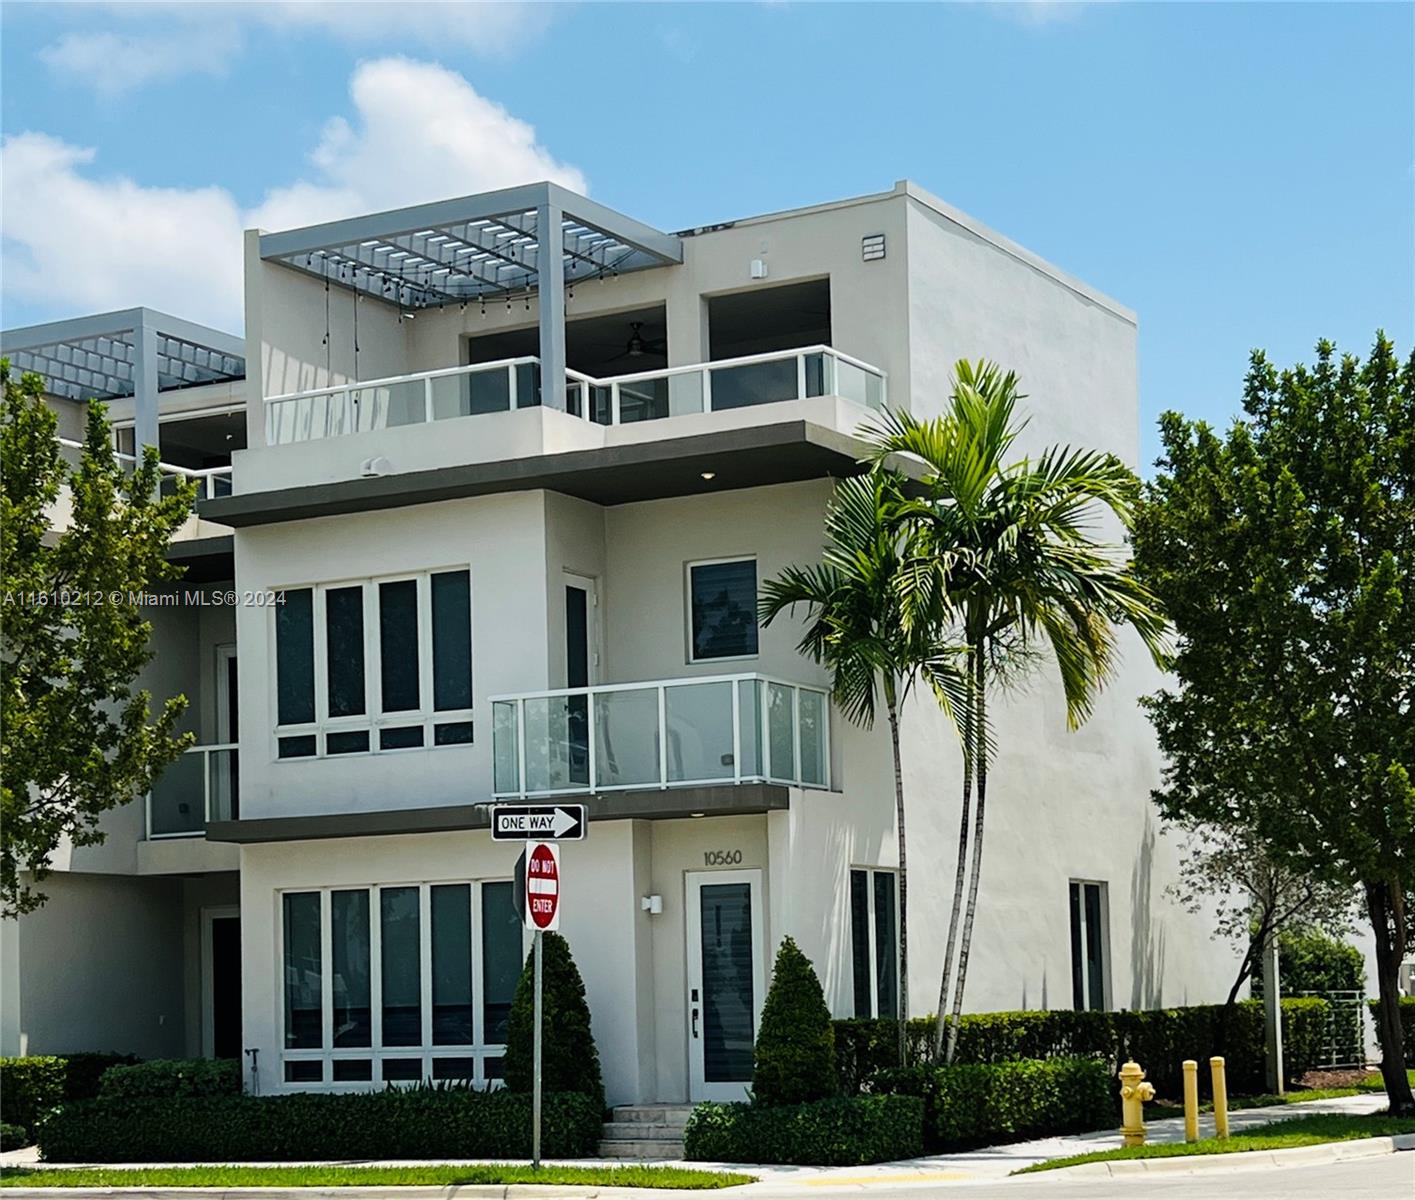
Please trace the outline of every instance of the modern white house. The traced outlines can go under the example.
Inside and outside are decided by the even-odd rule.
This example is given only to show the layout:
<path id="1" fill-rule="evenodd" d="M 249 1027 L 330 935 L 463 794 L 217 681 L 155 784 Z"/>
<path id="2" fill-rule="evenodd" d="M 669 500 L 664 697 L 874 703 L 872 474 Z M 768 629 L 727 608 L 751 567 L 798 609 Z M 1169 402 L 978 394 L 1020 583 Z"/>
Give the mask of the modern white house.
<path id="1" fill-rule="evenodd" d="M 889 1014 L 903 982 L 915 1014 L 934 1011 L 953 872 L 961 772 L 954 735 L 930 698 L 911 699 L 902 725 L 910 843 L 910 979 L 899 980 L 893 779 L 887 730 L 853 727 L 830 702 L 828 675 L 797 652 L 798 621 L 757 627 L 757 588 L 787 565 L 817 561 L 833 480 L 858 470 L 858 430 L 883 404 L 938 414 L 957 358 L 992 358 L 1019 372 L 1028 395 L 1026 449 L 1062 441 L 1139 457 L 1135 314 L 908 182 L 878 194 L 668 234 L 547 183 L 287 231 L 247 233 L 244 362 L 221 382 L 160 392 L 153 422 L 164 462 L 211 471 L 218 434 L 232 468 L 200 503 L 200 528 L 176 550 L 191 567 L 182 603 L 155 609 L 154 693 L 186 692 L 199 742 L 148 801 L 113 813 L 105 846 L 72 850 L 46 885 L 50 905 L 4 930 L 4 1052 L 116 1048 L 146 1054 L 243 1054 L 248 1085 L 261 1090 L 364 1088 L 419 1078 L 498 1080 L 509 1004 L 527 943 L 510 899 L 517 846 L 490 840 L 490 804 L 559 796 L 589 804 L 588 839 L 562 847 L 562 928 L 584 977 L 611 1104 L 741 1097 L 773 955 L 786 934 L 812 959 L 837 1016 Z M 1068 733 L 1060 690 L 1046 675 L 1002 704 L 968 1009 L 1150 1007 L 1221 1000 L 1236 964 L 1166 893 L 1178 854 L 1149 803 L 1160 757 L 1137 701 L 1158 679 L 1136 640 L 1089 724 Z"/>

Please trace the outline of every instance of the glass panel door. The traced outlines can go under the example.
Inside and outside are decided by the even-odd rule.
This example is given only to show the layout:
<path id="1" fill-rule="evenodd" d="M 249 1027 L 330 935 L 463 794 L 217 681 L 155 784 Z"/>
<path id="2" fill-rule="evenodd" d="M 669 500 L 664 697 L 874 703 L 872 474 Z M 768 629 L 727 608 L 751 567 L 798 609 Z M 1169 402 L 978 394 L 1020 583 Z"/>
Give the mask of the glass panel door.
<path id="1" fill-rule="evenodd" d="M 760 871 L 727 871 L 689 874 L 687 899 L 689 984 L 688 1003 L 691 1097 L 695 1100 L 744 1100 L 751 1079 L 756 1025 L 764 995 Z"/>

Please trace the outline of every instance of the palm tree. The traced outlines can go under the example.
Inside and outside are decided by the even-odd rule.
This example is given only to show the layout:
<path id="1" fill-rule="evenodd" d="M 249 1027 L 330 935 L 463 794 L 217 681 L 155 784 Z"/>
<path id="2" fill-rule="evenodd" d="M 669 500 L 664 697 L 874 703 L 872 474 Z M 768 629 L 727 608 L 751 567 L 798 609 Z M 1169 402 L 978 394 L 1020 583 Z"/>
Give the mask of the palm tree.
<path id="1" fill-rule="evenodd" d="M 784 611 L 805 607 L 808 617 L 797 650 L 830 670 L 834 700 L 849 720 L 865 728 L 872 727 L 881 699 L 888 717 L 893 758 L 898 854 L 898 959 L 899 963 L 898 1028 L 900 1062 L 905 1066 L 908 1007 L 908 935 L 906 826 L 899 728 L 900 707 L 915 682 L 926 681 L 947 713 L 963 694 L 963 681 L 955 661 L 955 649 L 935 641 L 932 627 L 921 622 L 906 626 L 900 607 L 900 573 L 904 564 L 902 533 L 890 525 L 890 515 L 905 501 L 902 476 L 879 465 L 866 474 L 839 481 L 825 517 L 825 549 L 819 565 L 789 567 L 763 585 L 759 606 L 761 622 L 767 626 Z"/>
<path id="2" fill-rule="evenodd" d="M 906 561 L 899 570 L 901 620 L 907 630 L 957 628 L 964 646 L 964 692 L 958 722 L 963 743 L 963 795 L 955 888 L 943 964 L 934 1053 L 952 1061 L 967 974 L 980 878 L 989 766 L 995 754 L 988 715 L 989 688 L 1020 679 L 1035 669 L 1039 651 L 1049 650 L 1064 689 L 1069 727 L 1080 727 L 1114 667 L 1116 627 L 1134 627 L 1157 663 L 1164 663 L 1165 621 L 1153 596 L 1136 580 L 1122 548 L 1096 540 L 1093 521 L 1108 513 L 1128 530 L 1139 485 L 1135 474 L 1113 454 L 1052 446 L 1036 458 L 1007 459 L 1025 422 L 1015 420 L 1019 380 L 990 362 L 958 362 L 947 414 L 927 423 L 902 412 L 886 412 L 869 435 L 877 462 L 893 453 L 923 462 L 922 494 L 895 504 L 890 524 L 904 534 Z M 952 1013 L 945 1019 L 955 941 L 959 941 Z M 960 941 L 958 931 L 970 838 L 971 857 Z"/>

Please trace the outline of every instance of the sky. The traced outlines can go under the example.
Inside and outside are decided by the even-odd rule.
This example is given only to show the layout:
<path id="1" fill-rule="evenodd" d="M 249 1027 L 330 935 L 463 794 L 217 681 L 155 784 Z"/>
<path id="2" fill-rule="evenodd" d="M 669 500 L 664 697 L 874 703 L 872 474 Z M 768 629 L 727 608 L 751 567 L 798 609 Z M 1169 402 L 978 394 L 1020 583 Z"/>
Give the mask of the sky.
<path id="1" fill-rule="evenodd" d="M 1415 3 L 611 3 L 6 3 L 0 4 L 0 319 L 5 327 L 141 304 L 241 332 L 241 229 L 278 229 L 550 177 L 659 228 L 673 230 L 882 190 L 906 177 L 1139 312 L 1143 461 L 1156 457 L 1155 419 L 1167 408 L 1225 425 L 1239 409 L 1248 352 L 1260 346 L 1280 365 L 1310 358 L 1319 337 L 1361 354 L 1383 327 L 1406 355 L 1415 341 Z"/>

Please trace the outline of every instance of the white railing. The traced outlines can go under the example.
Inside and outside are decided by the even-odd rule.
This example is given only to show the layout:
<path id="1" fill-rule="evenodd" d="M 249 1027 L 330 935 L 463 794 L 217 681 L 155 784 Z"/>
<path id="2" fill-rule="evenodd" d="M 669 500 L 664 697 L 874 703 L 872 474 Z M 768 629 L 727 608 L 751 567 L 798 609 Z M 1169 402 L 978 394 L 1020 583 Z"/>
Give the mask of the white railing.
<path id="1" fill-rule="evenodd" d="M 762 782 L 823 789 L 829 787 L 829 705 L 826 691 L 754 674 L 740 674 L 609 685 L 492 697 L 494 793 L 499 798 Z"/>
<path id="2" fill-rule="evenodd" d="M 834 394 L 874 409 L 886 404 L 887 377 L 882 370 L 823 344 L 789 350 L 601 378 L 566 370 L 565 408 L 570 414 L 599 424 L 612 425 Z M 266 398 L 266 444 L 283 444 L 539 405 L 541 401 L 539 360 L 532 356 L 332 386 Z"/>
<path id="3" fill-rule="evenodd" d="M 156 779 L 146 799 L 146 835 L 149 840 L 204 836 L 206 821 L 234 819 L 237 814 L 238 768 L 237 744 L 232 743 L 191 746 Z"/>
<path id="4" fill-rule="evenodd" d="M 185 468 L 172 464 L 159 462 L 159 469 L 162 479 L 161 487 L 165 489 L 169 481 L 181 479 L 195 481 L 198 486 L 198 501 L 232 494 L 232 466 L 200 469 Z M 62 448 L 72 453 L 66 456 L 73 465 L 78 466 L 78 455 L 84 448 L 84 443 L 60 436 L 58 440 Z M 115 459 L 130 469 L 135 469 L 139 461 L 138 457 L 120 452 L 115 452 Z"/>

